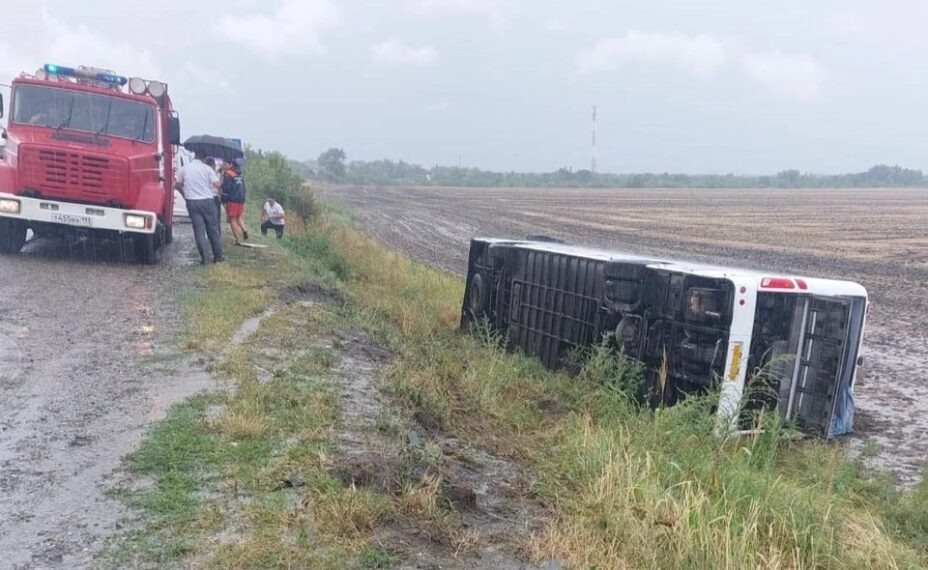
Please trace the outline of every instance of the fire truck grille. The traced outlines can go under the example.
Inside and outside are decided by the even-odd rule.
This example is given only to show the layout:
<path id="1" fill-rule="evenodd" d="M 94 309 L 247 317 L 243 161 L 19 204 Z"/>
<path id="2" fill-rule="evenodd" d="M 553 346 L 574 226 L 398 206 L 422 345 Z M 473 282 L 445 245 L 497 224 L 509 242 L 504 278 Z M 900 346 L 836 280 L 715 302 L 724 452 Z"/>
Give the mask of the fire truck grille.
<path id="1" fill-rule="evenodd" d="M 44 194 L 72 197 L 78 199 L 101 200 L 106 199 L 119 200 L 125 190 L 125 166 L 117 160 L 69 151 L 34 148 L 26 148 L 20 156 L 21 177 L 22 187 L 40 191 Z"/>

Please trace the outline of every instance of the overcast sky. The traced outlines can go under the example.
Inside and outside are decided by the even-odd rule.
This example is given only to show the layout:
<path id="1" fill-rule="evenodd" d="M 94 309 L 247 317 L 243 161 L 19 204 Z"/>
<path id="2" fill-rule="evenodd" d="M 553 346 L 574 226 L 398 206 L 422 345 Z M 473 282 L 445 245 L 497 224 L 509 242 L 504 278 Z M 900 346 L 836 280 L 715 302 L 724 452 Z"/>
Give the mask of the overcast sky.
<path id="1" fill-rule="evenodd" d="M 108 67 L 119 73 L 167 80 L 186 135 L 206 133 L 240 137 L 258 147 L 280 150 L 297 159 L 313 158 L 329 146 L 343 146 L 351 159 L 393 158 L 424 164 L 458 164 L 503 170 L 547 170 L 590 166 L 590 106 L 599 105 L 599 170 L 764 173 L 790 168 L 816 172 L 858 171 L 880 162 L 927 169 L 928 112 L 928 3 L 923 1 L 783 0 L 775 2 L 652 0 L 648 2 L 609 0 L 196 0 L 160 0 L 156 2 L 46 0 L 2 0 L 4 32 L 0 39 L 0 84 L 45 62 Z"/>

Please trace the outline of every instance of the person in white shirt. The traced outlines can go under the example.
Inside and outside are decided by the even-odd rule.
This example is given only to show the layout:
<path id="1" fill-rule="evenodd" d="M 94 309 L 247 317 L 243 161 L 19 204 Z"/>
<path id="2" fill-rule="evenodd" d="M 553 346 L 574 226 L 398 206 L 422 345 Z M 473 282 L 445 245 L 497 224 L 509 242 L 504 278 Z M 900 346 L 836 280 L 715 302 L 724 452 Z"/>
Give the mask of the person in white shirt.
<path id="1" fill-rule="evenodd" d="M 198 151 L 195 155 L 195 160 L 182 167 L 176 176 L 176 187 L 184 196 L 193 227 L 196 244 L 203 264 L 207 264 L 207 246 L 211 246 L 214 264 L 224 261 L 222 239 L 220 229 L 220 212 L 215 198 L 220 186 L 220 179 L 217 173 L 205 163 L 206 155 Z"/>
<path id="2" fill-rule="evenodd" d="M 262 235 L 267 235 L 268 230 L 273 229 L 276 233 L 278 239 L 282 238 L 285 226 L 285 213 L 281 205 L 273 198 L 269 197 L 267 199 L 262 212 L 262 222 L 261 229 Z"/>

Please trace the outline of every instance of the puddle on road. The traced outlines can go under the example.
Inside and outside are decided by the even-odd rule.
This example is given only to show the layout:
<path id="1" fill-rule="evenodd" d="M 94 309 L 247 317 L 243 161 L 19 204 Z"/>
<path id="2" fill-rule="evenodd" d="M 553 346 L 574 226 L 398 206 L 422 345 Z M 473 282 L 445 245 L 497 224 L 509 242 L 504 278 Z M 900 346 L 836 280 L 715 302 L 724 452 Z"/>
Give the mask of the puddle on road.
<path id="1" fill-rule="evenodd" d="M 149 407 L 146 417 L 146 422 L 154 422 L 163 419 L 172 406 L 195 394 L 205 391 L 216 384 L 208 372 L 196 370 L 191 363 L 187 362 L 183 366 L 184 372 L 172 376 L 169 381 L 159 384 L 154 391 L 150 392 L 147 398 Z"/>
<path id="2" fill-rule="evenodd" d="M 231 343 L 234 347 L 244 342 L 259 329 L 262 322 L 274 314 L 279 310 L 279 306 L 273 304 L 260 314 L 245 320 L 242 324 L 234 333 L 231 339 Z"/>

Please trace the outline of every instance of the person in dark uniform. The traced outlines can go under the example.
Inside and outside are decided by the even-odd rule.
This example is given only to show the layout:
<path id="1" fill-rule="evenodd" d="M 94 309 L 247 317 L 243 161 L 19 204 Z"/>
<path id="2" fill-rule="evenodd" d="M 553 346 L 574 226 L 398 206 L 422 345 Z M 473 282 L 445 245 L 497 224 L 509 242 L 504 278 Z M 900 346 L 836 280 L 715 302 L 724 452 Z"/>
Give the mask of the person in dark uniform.
<path id="1" fill-rule="evenodd" d="M 246 198 L 246 188 L 240 165 L 224 163 L 223 168 L 220 198 L 225 206 L 228 220 L 236 245 L 241 245 L 241 242 L 248 240 L 248 231 L 244 224 L 243 217 Z"/>

